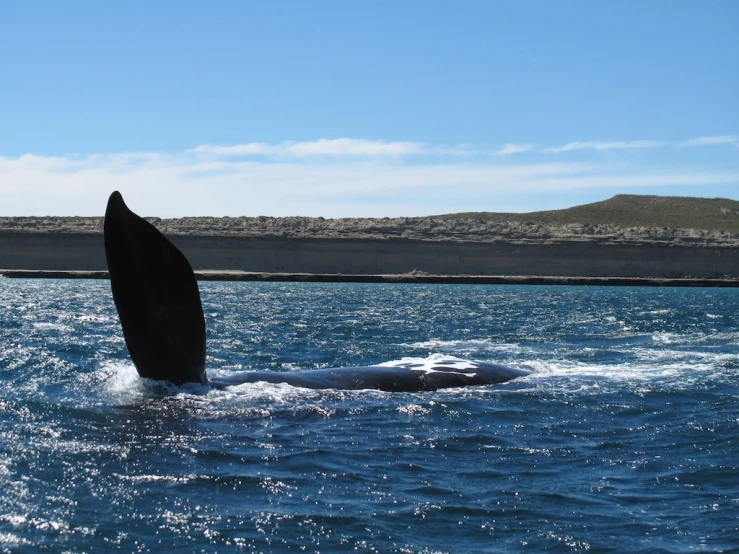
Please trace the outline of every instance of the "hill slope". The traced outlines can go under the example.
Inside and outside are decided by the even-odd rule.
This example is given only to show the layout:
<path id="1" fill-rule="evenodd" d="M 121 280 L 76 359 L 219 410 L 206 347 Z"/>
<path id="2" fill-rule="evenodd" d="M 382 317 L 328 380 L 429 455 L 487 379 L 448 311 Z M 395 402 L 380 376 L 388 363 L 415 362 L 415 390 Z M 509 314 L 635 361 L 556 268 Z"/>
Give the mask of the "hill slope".
<path id="1" fill-rule="evenodd" d="M 620 194 L 604 201 L 581 205 L 565 209 L 524 213 L 499 213 L 481 212 L 450 214 L 436 217 L 455 219 L 467 219 L 472 218 L 490 221 L 515 221 L 524 223 L 561 224 L 599 224 L 612 225 L 624 228 L 633 227 L 674 228 L 739 232 L 739 201 L 721 198 L 703 198 Z"/>

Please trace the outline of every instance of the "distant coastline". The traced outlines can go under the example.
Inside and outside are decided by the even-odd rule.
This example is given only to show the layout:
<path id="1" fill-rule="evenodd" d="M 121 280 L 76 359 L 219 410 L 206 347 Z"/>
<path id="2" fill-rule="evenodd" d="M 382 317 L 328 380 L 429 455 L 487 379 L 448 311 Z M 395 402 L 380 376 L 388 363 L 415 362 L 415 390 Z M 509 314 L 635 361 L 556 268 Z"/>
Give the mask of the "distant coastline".
<path id="1" fill-rule="evenodd" d="M 652 280 L 656 283 L 678 280 L 727 283 L 739 279 L 739 224 L 739 203 L 731 200 L 620 195 L 603 202 L 558 211 L 527 214 L 454 214 L 421 218 L 333 219 L 296 217 L 278 218 L 265 217 L 149 219 L 185 253 L 195 270 L 204 272 L 200 278 L 267 280 L 344 280 L 386 282 L 529 282 L 621 284 L 630 280 Z M 34 272 L 99 272 L 107 270 L 103 245 L 101 217 L 0 217 L 0 274 L 19 276 L 18 270 Z M 703 228 L 666 227 L 657 224 L 678 221 L 682 218 Z"/>

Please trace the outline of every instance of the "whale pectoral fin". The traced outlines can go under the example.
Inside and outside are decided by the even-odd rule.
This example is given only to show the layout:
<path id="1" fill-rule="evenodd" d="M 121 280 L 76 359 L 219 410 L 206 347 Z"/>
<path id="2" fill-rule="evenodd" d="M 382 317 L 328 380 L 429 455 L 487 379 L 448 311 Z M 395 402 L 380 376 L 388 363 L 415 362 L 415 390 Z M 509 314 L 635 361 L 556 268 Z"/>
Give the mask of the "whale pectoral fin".
<path id="1" fill-rule="evenodd" d="M 196 278 L 187 258 L 168 239 L 151 224 L 128 209 L 120 193 L 116 191 L 109 198 L 104 221 L 104 241 L 113 297 L 120 319 L 127 347 L 140 376 L 180 384 L 187 382 L 205 383 L 207 379 L 205 371 L 205 349 L 206 337 L 204 316 Z"/>

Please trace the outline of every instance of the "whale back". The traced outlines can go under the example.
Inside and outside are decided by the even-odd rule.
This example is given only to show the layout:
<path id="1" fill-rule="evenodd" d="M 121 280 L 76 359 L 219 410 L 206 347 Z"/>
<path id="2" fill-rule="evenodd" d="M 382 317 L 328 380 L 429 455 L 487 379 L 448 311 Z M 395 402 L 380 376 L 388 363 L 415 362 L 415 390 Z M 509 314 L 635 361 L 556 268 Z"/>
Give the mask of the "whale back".
<path id="1" fill-rule="evenodd" d="M 118 191 L 112 193 L 108 201 L 104 223 L 105 249 L 113 298 L 119 315 L 126 344 L 139 375 L 150 379 L 167 380 L 178 385 L 188 382 L 206 383 L 207 379 L 205 369 L 206 337 L 205 324 L 201 300 L 194 272 L 184 255 L 160 232 L 151 224 L 131 211 Z"/>

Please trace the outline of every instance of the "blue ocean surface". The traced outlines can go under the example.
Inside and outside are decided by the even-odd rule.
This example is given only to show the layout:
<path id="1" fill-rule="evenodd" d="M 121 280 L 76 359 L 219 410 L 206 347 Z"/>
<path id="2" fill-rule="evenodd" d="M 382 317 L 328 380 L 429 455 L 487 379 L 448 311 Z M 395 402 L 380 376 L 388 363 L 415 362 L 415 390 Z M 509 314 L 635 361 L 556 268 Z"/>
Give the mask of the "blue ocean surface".
<path id="1" fill-rule="evenodd" d="M 418 393 L 306 390 L 285 385 L 249 384 L 222 390 L 192 385 L 181 388 L 139 379 L 127 353 L 107 281 L 0 279 L 0 552 L 331 552 L 464 553 L 537 551 L 576 552 L 739 552 L 739 289 L 279 283 L 200 283 L 208 329 L 208 368 L 212 378 L 249 370 L 306 371 L 320 367 L 366 365 L 406 358 L 449 356 L 502 363 L 530 371 L 530 375 L 501 385 Z"/>

